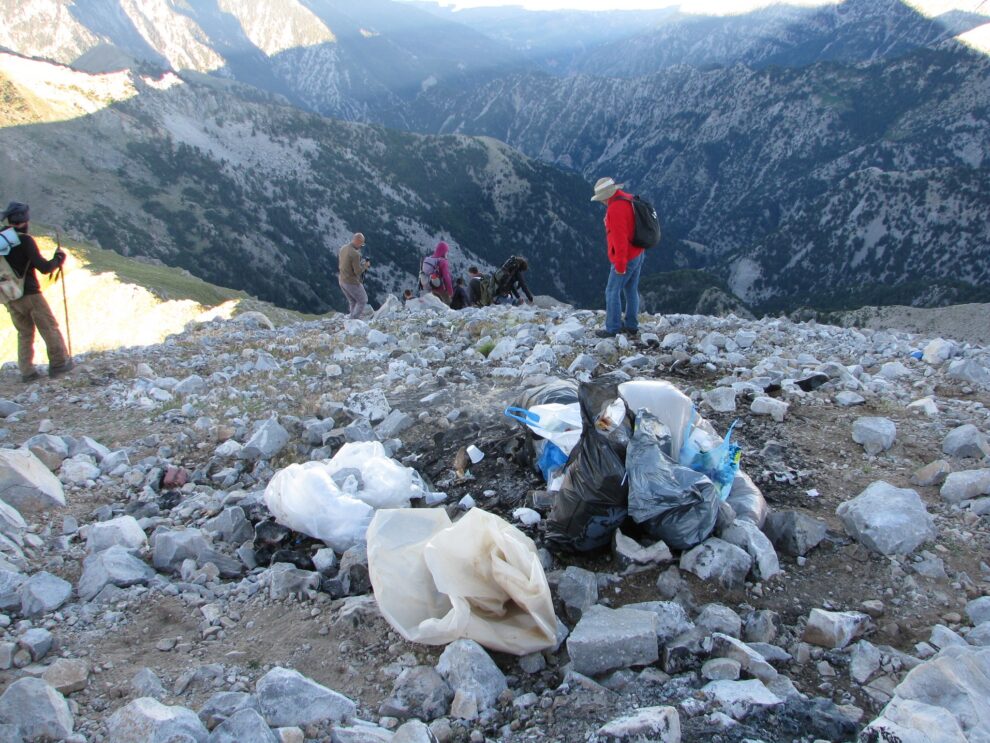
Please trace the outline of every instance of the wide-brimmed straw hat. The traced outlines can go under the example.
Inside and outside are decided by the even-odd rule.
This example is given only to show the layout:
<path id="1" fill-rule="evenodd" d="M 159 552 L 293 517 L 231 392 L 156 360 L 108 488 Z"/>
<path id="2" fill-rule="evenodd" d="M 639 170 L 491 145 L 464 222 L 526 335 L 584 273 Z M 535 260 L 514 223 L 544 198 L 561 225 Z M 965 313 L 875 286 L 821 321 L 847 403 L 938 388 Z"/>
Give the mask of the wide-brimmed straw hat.
<path id="1" fill-rule="evenodd" d="M 594 187 L 595 192 L 590 201 L 599 201 L 604 202 L 611 198 L 624 185 L 615 183 L 613 179 L 609 177 L 599 178 Z"/>

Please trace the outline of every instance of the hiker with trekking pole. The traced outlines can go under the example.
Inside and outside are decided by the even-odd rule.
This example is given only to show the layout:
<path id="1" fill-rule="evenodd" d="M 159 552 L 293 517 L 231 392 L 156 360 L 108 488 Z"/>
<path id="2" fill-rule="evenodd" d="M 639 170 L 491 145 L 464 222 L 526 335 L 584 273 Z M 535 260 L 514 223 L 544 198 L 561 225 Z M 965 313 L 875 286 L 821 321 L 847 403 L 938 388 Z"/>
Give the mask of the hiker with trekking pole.
<path id="1" fill-rule="evenodd" d="M 73 369 L 73 360 L 62 337 L 57 321 L 42 293 L 36 271 L 46 274 L 61 270 L 67 255 L 59 245 L 50 261 L 42 257 L 35 241 L 28 233 L 30 215 L 28 205 L 13 200 L 0 215 L 10 225 L 0 233 L 0 295 L 0 300 L 6 307 L 18 336 L 18 365 L 22 382 L 32 382 L 40 376 L 34 365 L 34 338 L 36 328 L 45 343 L 49 360 L 48 374 L 52 379 Z M 67 324 L 68 320 L 67 299 L 64 298 Z"/>

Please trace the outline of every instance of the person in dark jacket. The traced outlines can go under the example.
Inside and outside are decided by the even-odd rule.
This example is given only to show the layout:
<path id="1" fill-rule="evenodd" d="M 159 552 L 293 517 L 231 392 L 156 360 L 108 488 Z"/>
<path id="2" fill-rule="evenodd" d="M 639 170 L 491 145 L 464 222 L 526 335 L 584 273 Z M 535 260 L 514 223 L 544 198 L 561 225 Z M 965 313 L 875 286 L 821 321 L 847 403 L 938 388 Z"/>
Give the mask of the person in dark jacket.
<path id="1" fill-rule="evenodd" d="M 463 277 L 458 277 L 455 281 L 453 296 L 450 305 L 451 309 L 460 310 L 470 305 L 470 301 Z"/>
<path id="2" fill-rule="evenodd" d="M 525 295 L 529 304 L 533 304 L 534 298 L 526 283 L 524 274 L 528 267 L 528 262 L 525 258 L 517 256 L 511 256 L 496 273 L 496 283 L 494 289 L 494 304 L 521 304 L 521 293 Z"/>
<path id="3" fill-rule="evenodd" d="M 21 298 L 9 300 L 6 307 L 18 336 L 18 365 L 22 381 L 29 382 L 40 377 L 34 365 L 34 338 L 36 328 L 45 343 L 49 360 L 49 377 L 55 377 L 72 369 L 73 362 L 69 355 L 57 322 L 41 291 L 36 271 L 49 274 L 61 267 L 67 256 L 59 247 L 50 261 L 43 258 L 33 237 L 28 234 L 30 214 L 28 205 L 12 201 L 1 215 L 15 231 L 19 243 L 11 247 L 4 258 L 17 276 L 23 277 L 24 289 Z M 9 243 L 5 240 L 0 240 L 0 247 L 6 248 Z"/>
<path id="4" fill-rule="evenodd" d="M 591 200 L 606 204 L 605 225 L 608 259 L 611 265 L 605 291 L 606 299 L 606 310 L 605 327 L 595 332 L 598 337 L 614 337 L 621 332 L 630 337 L 636 337 L 638 333 L 639 292 L 638 287 L 645 251 L 631 243 L 636 228 L 631 195 L 621 190 L 623 184 L 616 184 L 612 178 L 605 177 L 597 180 Z M 623 304 L 625 308 L 625 316 L 623 321 Z"/>
<path id="5" fill-rule="evenodd" d="M 480 307 L 482 300 L 482 286 L 483 276 L 477 266 L 471 266 L 468 270 L 469 277 L 468 282 L 468 286 L 469 302 L 472 307 Z"/>

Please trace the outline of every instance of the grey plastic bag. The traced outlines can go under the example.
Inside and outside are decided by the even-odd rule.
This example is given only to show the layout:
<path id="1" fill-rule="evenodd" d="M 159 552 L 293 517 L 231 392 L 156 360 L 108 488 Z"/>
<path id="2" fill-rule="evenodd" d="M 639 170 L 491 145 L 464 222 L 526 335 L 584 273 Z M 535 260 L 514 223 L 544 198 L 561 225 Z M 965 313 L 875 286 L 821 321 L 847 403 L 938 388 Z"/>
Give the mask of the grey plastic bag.
<path id="1" fill-rule="evenodd" d="M 645 410 L 640 410 L 637 415 L 635 429 L 626 452 L 626 468 L 628 479 L 628 513 L 653 539 L 660 539 L 673 549 L 688 549 L 703 541 L 710 535 L 716 524 L 720 501 L 718 488 L 708 477 L 679 464 L 670 456 L 671 432 L 658 418 Z"/>

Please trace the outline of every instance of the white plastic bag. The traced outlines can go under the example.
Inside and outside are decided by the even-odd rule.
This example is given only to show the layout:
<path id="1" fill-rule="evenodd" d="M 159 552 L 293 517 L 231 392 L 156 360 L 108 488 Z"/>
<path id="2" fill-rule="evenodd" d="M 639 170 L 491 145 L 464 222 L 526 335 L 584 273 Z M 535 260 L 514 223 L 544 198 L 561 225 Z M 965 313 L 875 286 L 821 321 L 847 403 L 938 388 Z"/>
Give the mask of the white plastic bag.
<path id="1" fill-rule="evenodd" d="M 578 403 L 565 404 L 561 403 L 546 403 L 532 406 L 529 410 L 516 407 L 506 408 L 506 416 L 526 425 L 534 434 L 554 443 L 567 456 L 580 439 L 583 424 Z"/>
<path id="2" fill-rule="evenodd" d="M 380 442 L 346 443 L 330 461 L 293 464 L 275 474 L 266 488 L 264 498 L 266 505 L 280 524 L 323 541 L 337 552 L 343 552 L 363 540 L 376 508 L 404 508 L 409 506 L 410 499 L 424 496 L 424 483 L 418 473 L 389 458 Z M 361 480 L 351 474 L 339 486 L 332 476 L 346 469 L 358 470 Z"/>
<path id="3" fill-rule="evenodd" d="M 674 459 L 682 447 L 684 436 L 692 417 L 693 405 L 687 396 L 669 382 L 653 380 L 636 380 L 618 384 L 619 394 L 633 412 L 645 409 L 661 421 L 671 431 L 671 443 Z"/>
<path id="4" fill-rule="evenodd" d="M 506 521 L 477 507 L 452 525 L 444 509 L 413 509 L 377 511 L 367 532 L 369 571 L 376 599 L 383 616 L 406 640 L 428 644 L 446 644 L 465 637 L 493 650 L 523 655 L 553 646 L 556 641 L 556 621 L 549 586 L 532 540 Z"/>

